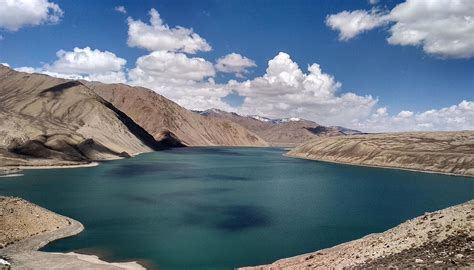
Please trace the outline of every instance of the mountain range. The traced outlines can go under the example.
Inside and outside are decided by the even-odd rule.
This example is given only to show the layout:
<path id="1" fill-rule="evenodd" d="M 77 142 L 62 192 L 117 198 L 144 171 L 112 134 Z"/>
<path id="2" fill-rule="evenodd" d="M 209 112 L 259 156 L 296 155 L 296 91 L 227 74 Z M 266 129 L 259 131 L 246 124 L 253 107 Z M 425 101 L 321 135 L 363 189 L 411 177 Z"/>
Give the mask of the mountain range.
<path id="1" fill-rule="evenodd" d="M 95 82 L 60 79 L 41 74 L 34 74 L 19 72 L 0 64 L 0 166 L 54 166 L 86 164 L 92 161 L 122 158 L 169 147 L 200 146 L 243 146 L 248 147 L 291 146 L 300 144 L 316 137 L 356 134 L 361 132 L 339 127 L 326 127 L 311 121 L 293 118 L 283 119 L 271 119 L 259 116 L 244 116 L 215 109 L 198 112 L 188 110 L 149 89 L 121 84 L 106 84 Z"/>
<path id="2" fill-rule="evenodd" d="M 223 111 L 218 109 L 211 109 L 204 111 L 195 111 L 198 113 L 212 119 L 226 119 L 236 123 L 255 133 L 256 134 L 273 146 L 295 146 L 318 137 L 335 136 L 361 134 L 362 132 L 337 126 L 331 126 L 327 127 L 312 121 L 298 118 L 288 118 L 272 119 L 256 115 L 244 116 L 236 113 Z"/>

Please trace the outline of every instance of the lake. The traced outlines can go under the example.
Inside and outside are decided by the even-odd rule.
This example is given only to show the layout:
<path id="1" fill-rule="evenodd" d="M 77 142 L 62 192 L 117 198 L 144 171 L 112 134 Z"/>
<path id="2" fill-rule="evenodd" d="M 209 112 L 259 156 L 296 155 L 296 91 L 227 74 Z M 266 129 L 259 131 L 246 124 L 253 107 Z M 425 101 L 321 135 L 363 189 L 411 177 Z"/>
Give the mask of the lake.
<path id="1" fill-rule="evenodd" d="M 358 238 L 370 233 L 383 231 L 417 215 L 474 199 L 474 179 L 469 178 L 396 170 L 361 167 L 295 159 L 283 156 L 286 150 L 277 148 L 184 148 L 143 154 L 131 159 L 104 162 L 93 168 L 34 170 L 25 171 L 22 177 L 0 178 L 0 194 L 19 196 L 51 210 L 82 222 L 86 229 L 79 235 L 51 243 L 42 250 L 58 252 L 72 251 L 99 254 L 103 259 L 117 261 L 138 260 L 153 268 L 168 269 L 230 269 L 234 267 L 270 263 L 280 258 L 306 253 Z"/>

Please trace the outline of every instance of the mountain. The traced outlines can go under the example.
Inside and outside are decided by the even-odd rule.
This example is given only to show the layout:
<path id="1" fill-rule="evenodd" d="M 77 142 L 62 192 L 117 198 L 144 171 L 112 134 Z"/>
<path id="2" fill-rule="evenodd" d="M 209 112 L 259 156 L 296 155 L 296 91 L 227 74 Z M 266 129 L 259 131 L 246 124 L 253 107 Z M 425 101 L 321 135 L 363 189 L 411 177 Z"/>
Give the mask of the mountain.
<path id="1" fill-rule="evenodd" d="M 474 140 L 474 131 L 461 131 L 457 132 L 422 132 L 360 135 L 319 138 L 297 147 L 288 153 L 288 156 L 307 159 L 366 166 L 392 168 L 461 175 L 474 176 L 474 154 L 473 150 Z"/>
<path id="2" fill-rule="evenodd" d="M 82 82 L 53 78 L 46 75 L 21 73 L 4 66 L 0 65 L 0 165 L 5 166 L 32 165 L 61 165 L 84 164 L 94 160 L 116 159 L 144 152 L 152 151 L 164 147 L 163 143 L 159 143 L 148 133 L 124 113 L 102 98 Z"/>
<path id="3" fill-rule="evenodd" d="M 190 111 L 169 100 L 153 91 L 142 87 L 133 87 L 122 84 L 104 84 L 96 82 L 83 82 L 99 95 L 124 112 L 157 139 L 165 137 L 177 145 L 196 146 L 267 146 L 268 144 L 257 135 L 238 124 L 225 119 L 209 118 L 200 115 Z"/>
<path id="4" fill-rule="evenodd" d="M 231 112 L 227 112 L 216 109 L 210 109 L 205 111 L 197 111 L 195 112 L 212 119 L 227 119 L 240 125 L 255 133 L 270 144 L 276 146 L 292 146 L 300 144 L 321 136 L 328 136 L 347 135 L 360 134 L 360 131 L 347 129 L 342 127 L 328 127 L 320 125 L 312 121 L 296 118 L 272 119 L 256 115 L 248 116 L 244 116 Z"/>

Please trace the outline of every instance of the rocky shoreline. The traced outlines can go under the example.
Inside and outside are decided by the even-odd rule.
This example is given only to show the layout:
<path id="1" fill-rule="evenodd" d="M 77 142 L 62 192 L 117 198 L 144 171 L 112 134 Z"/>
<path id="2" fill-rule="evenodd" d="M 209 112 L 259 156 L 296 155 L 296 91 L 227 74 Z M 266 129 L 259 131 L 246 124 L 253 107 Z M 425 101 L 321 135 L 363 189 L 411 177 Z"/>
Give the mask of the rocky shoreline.
<path id="1" fill-rule="evenodd" d="M 362 238 L 333 247 L 306 254 L 280 260 L 268 265 L 240 268 L 245 270 L 284 269 L 341 269 L 345 268 L 364 269 L 385 269 L 390 268 L 394 269 L 417 268 L 423 269 L 432 268 L 444 269 L 449 268 L 474 268 L 474 199 L 465 203 L 423 215 L 407 221 L 385 232 L 368 235 Z"/>
<path id="2" fill-rule="evenodd" d="M 83 225 L 79 222 L 70 218 L 62 216 L 19 198 L 0 196 L 0 226 L 2 230 L 0 233 L 0 257 L 11 263 L 11 269 L 100 269 L 121 270 L 125 269 L 134 270 L 146 269 L 136 262 L 116 263 L 111 263 L 100 260 L 97 256 L 72 253 L 52 253 L 37 251 L 42 247 L 52 241 L 78 234 L 84 230 Z"/>

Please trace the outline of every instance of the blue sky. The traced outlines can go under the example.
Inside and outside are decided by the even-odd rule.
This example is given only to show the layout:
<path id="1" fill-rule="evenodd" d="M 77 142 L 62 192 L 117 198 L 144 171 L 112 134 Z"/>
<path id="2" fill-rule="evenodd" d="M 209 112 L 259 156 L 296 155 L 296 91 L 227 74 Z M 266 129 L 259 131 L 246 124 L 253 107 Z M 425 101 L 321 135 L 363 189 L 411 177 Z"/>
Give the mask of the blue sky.
<path id="1" fill-rule="evenodd" d="M 238 78 L 232 73 L 217 72 L 212 76 L 216 84 L 225 84 L 232 79 L 239 81 L 251 80 L 265 74 L 269 61 L 281 52 L 287 53 L 303 72 L 313 63 L 319 64 L 323 73 L 333 76 L 335 81 L 342 83 L 336 95 L 351 92 L 359 96 L 371 95 L 378 102 L 371 107 L 371 113 L 380 108 L 386 108 L 392 115 L 404 110 L 419 113 L 433 109 L 439 109 L 459 104 L 463 100 L 474 101 L 474 57 L 448 57 L 444 55 L 427 53 L 421 44 L 413 46 L 401 46 L 388 43 L 390 24 L 363 31 L 347 41 L 340 41 L 337 30 L 331 29 L 326 21 L 327 16 L 344 11 L 364 10 L 369 11 L 375 9 L 387 12 L 405 1 L 380 0 L 375 6 L 364 0 L 278 1 L 118 1 L 96 1 L 48 0 L 59 6 L 63 13 L 59 22 L 23 26 L 15 31 L 0 29 L 0 62 L 8 63 L 12 67 L 41 67 L 45 64 L 53 64 L 57 59 L 56 52 L 60 50 L 71 51 L 76 47 L 108 51 L 127 61 L 123 68 L 129 70 L 135 68 L 137 58 L 149 54 L 151 50 L 127 45 L 128 33 L 128 17 L 148 23 L 150 9 L 155 8 L 164 22 L 171 27 L 180 26 L 191 28 L 213 48 L 209 51 L 199 51 L 194 54 L 187 54 L 188 57 L 200 57 L 214 64 L 219 58 L 231 53 L 236 53 L 253 60 L 257 66 L 248 69 L 244 79 Z M 223 100 L 234 106 L 240 105 L 243 100 L 233 93 Z M 334 117 L 336 123 L 355 126 L 351 119 Z M 128 13 L 123 14 L 114 9 L 122 5 Z M 321 114 L 315 114 L 314 120 L 321 121 Z M 184 105 L 189 105 L 178 98 L 171 98 Z M 238 95 L 245 96 L 246 91 L 242 90 Z M 290 116 L 306 117 L 297 115 L 296 110 Z"/>

